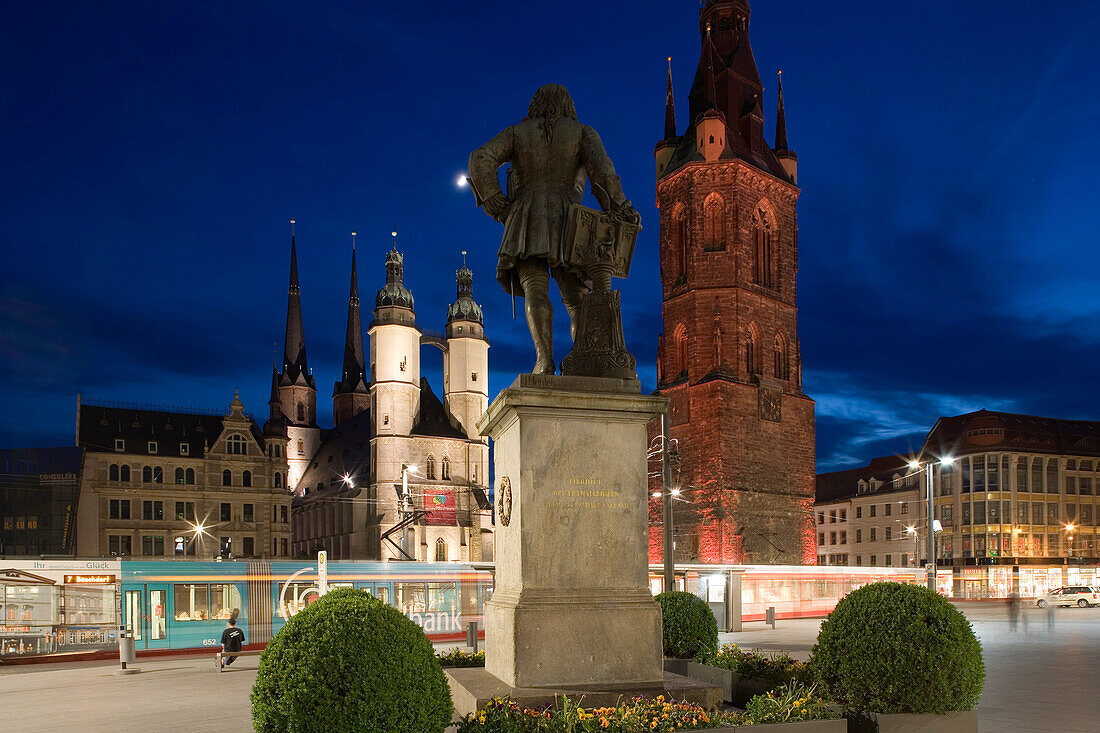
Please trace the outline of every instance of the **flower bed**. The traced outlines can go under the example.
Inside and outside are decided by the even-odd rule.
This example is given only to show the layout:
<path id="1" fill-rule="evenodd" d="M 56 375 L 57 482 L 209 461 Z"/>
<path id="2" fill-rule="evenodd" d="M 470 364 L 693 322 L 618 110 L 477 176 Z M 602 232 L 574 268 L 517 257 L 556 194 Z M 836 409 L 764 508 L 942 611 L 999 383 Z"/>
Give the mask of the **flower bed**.
<path id="1" fill-rule="evenodd" d="M 765 726 L 761 731 L 769 730 L 784 733 L 788 730 L 810 733 L 844 733 L 847 722 L 836 718 L 825 702 L 812 696 L 813 689 L 791 685 L 781 690 L 753 700 L 745 713 L 708 711 L 691 703 L 666 700 L 662 695 L 655 699 L 633 698 L 626 704 L 614 707 L 583 708 L 562 697 L 555 707 L 524 708 L 505 698 L 497 698 L 480 710 L 465 717 L 457 726 L 458 733 L 638 733 L 672 731 L 734 731 L 747 726 Z M 778 724 L 769 729 L 768 724 Z"/>
<path id="2" fill-rule="evenodd" d="M 456 648 L 446 653 L 437 653 L 436 657 L 442 667 L 485 667 L 485 654 L 484 649 L 474 653 L 468 652 L 461 648 Z"/>
<path id="3" fill-rule="evenodd" d="M 726 700 L 740 707 L 745 707 L 754 696 L 761 695 L 784 684 L 796 683 L 809 686 L 814 680 L 808 664 L 797 661 L 784 652 L 770 653 L 754 650 L 746 651 L 733 644 L 726 644 L 717 653 L 699 655 L 694 665 L 686 666 L 684 672 L 678 672 L 696 679 L 704 679 L 712 682 L 723 674 L 718 670 L 724 670 L 728 679 L 717 683 L 723 687 Z"/>

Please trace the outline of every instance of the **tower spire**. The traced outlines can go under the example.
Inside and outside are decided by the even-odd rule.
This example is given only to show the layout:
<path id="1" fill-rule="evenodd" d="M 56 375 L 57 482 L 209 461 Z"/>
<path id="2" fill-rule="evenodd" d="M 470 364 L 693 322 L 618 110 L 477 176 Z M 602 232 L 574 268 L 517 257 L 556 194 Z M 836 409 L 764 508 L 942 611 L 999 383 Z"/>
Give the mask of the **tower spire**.
<path id="1" fill-rule="evenodd" d="M 284 349 L 283 378 L 289 383 L 297 382 L 301 377 L 309 387 L 314 385 L 307 365 L 300 297 L 300 293 L 294 229 L 295 220 L 290 219 L 292 229 L 290 273 L 288 292 L 288 305 Z"/>
<path id="2" fill-rule="evenodd" d="M 665 123 L 664 139 L 668 140 L 676 137 L 676 128 L 675 111 L 671 65 L 671 57 L 667 57 L 668 67 L 666 98 Z"/>
<path id="3" fill-rule="evenodd" d="M 356 233 L 352 232 L 353 242 L 351 265 L 351 279 L 343 367 L 342 384 L 345 389 L 352 390 L 356 388 L 360 382 L 365 382 L 365 365 L 360 314 L 360 306 L 357 281 L 357 270 L 354 237 Z"/>
<path id="4" fill-rule="evenodd" d="M 774 149 L 777 154 L 784 154 L 788 151 L 788 147 L 782 81 L 782 70 L 778 70 L 778 101 L 776 123 L 775 144 Z"/>

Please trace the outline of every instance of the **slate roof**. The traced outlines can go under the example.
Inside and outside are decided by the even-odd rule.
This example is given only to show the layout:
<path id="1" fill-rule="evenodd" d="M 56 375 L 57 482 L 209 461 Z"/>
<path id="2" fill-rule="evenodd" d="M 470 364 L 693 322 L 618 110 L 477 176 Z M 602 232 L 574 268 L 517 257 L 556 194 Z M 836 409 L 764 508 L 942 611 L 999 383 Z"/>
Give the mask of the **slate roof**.
<path id="1" fill-rule="evenodd" d="M 316 495 L 339 496 L 357 496 L 361 488 L 370 484 L 370 441 L 373 436 L 372 413 L 368 410 L 349 418 L 333 429 L 323 432 L 321 444 L 299 482 L 298 488 L 307 490 L 306 500 Z M 346 475 L 352 484 L 343 481 Z"/>
<path id="2" fill-rule="evenodd" d="M 1034 453 L 1092 456 L 1100 455 L 1100 421 L 1073 420 L 981 410 L 952 417 L 941 417 L 931 430 L 924 444 L 924 450 L 932 455 L 963 455 L 976 452 L 1007 451 Z"/>
<path id="3" fill-rule="evenodd" d="M 461 439 L 465 440 L 468 436 L 448 412 L 443 404 L 433 392 L 427 379 L 421 376 L 420 385 L 420 409 L 417 421 L 411 431 L 411 435 Z"/>
<path id="4" fill-rule="evenodd" d="M 85 401 L 79 406 L 78 419 L 79 446 L 93 452 L 115 452 L 115 438 L 125 439 L 125 453 L 170 456 L 180 456 L 180 443 L 188 443 L 187 458 L 203 458 L 206 444 L 214 444 L 223 429 L 223 415 L 182 410 L 154 410 L 118 405 L 98 404 L 94 401 Z M 249 418 L 251 434 L 260 446 L 266 448 L 263 433 L 253 419 Z M 147 448 L 150 441 L 157 442 L 157 451 L 151 454 Z"/>

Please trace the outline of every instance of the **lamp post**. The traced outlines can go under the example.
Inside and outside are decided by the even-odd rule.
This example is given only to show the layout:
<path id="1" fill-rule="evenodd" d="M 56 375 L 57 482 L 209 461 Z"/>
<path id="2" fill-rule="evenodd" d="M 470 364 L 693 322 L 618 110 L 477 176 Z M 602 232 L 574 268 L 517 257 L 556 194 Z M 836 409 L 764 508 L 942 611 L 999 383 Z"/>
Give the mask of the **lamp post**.
<path id="1" fill-rule="evenodd" d="M 919 567 L 919 537 L 917 529 L 914 525 L 906 526 L 906 533 L 911 535 L 914 540 L 914 562 L 913 560 L 914 567 Z"/>
<path id="2" fill-rule="evenodd" d="M 673 512 L 671 490 L 672 477 L 669 451 L 670 447 L 670 408 L 668 406 L 662 416 L 662 493 L 663 529 L 663 590 L 667 592 L 674 589 L 674 550 L 673 527 Z"/>
<path id="3" fill-rule="evenodd" d="M 418 467 L 414 464 L 402 464 L 402 495 L 399 501 L 399 514 L 403 520 L 412 510 L 412 503 L 409 495 L 408 480 L 409 473 L 415 472 Z M 402 552 L 405 557 L 409 556 L 407 545 L 409 527 L 401 531 L 401 548 Z"/>
<path id="4" fill-rule="evenodd" d="M 930 461 L 924 465 L 927 506 L 927 587 L 931 590 L 936 591 L 936 557 L 935 538 L 936 522 L 934 518 L 934 494 L 932 470 L 934 465 L 944 465 L 949 466 L 953 465 L 954 459 L 950 457 L 944 457 L 937 461 Z M 922 464 L 916 460 L 909 462 L 910 469 L 918 471 L 922 469 Z"/>
<path id="5" fill-rule="evenodd" d="M 1067 534 L 1067 548 L 1066 546 L 1067 559 L 1072 557 L 1072 551 L 1073 533 L 1076 527 L 1074 523 L 1069 523 L 1064 526 Z"/>

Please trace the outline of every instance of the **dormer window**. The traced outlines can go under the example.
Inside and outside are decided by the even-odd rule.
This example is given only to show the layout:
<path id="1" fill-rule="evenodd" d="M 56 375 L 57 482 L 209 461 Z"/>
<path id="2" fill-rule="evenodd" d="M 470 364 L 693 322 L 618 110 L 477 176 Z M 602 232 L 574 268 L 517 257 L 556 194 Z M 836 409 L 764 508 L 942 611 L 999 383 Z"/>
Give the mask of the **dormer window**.
<path id="1" fill-rule="evenodd" d="M 149 454 L 156 454 L 158 450 L 158 445 L 156 441 L 148 441 L 147 450 Z"/>
<path id="2" fill-rule="evenodd" d="M 247 455 L 247 445 L 244 437 L 238 434 L 235 434 L 228 437 L 226 443 L 226 450 L 228 454 L 235 455 Z"/>
<path id="3" fill-rule="evenodd" d="M 125 449 L 125 440 L 123 439 L 116 438 L 114 442 L 114 450 L 118 452 L 123 452 Z"/>
<path id="4" fill-rule="evenodd" d="M 180 455 L 184 456 L 189 455 L 189 443 L 180 443 L 179 449 Z"/>

